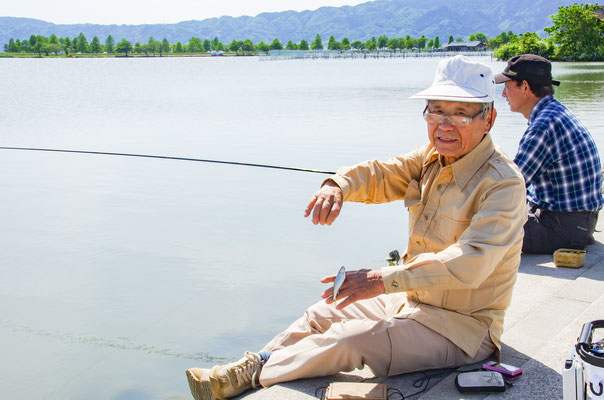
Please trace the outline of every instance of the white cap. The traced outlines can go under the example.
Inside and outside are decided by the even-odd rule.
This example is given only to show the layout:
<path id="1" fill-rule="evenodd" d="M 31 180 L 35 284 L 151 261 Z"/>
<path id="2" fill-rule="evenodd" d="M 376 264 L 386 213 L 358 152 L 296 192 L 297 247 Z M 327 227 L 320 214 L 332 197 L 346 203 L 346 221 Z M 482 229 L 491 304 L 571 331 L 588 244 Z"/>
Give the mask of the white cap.
<path id="1" fill-rule="evenodd" d="M 432 85 L 428 88 L 410 97 L 410 99 L 443 100 L 448 101 L 469 102 L 487 103 L 495 101 L 495 83 L 493 73 L 489 66 L 483 63 L 473 61 L 466 57 L 461 55 L 456 56 L 440 61 Z"/>

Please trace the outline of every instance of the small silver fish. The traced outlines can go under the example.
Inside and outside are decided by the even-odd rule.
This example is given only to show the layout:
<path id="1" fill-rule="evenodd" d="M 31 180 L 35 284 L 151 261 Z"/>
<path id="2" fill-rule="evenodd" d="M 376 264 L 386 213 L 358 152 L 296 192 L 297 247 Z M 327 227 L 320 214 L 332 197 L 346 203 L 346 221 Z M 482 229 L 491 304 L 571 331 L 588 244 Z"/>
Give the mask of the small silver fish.
<path id="1" fill-rule="evenodd" d="M 333 301 L 335 302 L 337 299 L 337 297 L 339 290 L 344 282 L 346 277 L 346 273 L 345 268 L 343 265 L 339 270 L 334 282 L 333 295 Z"/>

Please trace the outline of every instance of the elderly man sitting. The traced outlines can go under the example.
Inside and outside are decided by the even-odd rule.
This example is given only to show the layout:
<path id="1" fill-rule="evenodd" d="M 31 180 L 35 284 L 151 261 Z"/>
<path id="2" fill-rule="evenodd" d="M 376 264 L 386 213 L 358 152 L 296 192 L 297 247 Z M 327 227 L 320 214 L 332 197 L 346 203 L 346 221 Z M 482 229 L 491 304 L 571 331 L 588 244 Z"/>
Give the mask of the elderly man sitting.
<path id="1" fill-rule="evenodd" d="M 339 215 L 343 201 L 378 203 L 402 200 L 409 211 L 409 240 L 402 266 L 348 272 L 338 295 L 342 300 L 335 308 L 332 304 L 333 289 L 328 289 L 321 295 L 325 299 L 308 308 L 302 317 L 277 336 L 258 353 L 248 353 L 239 361 L 209 369 L 191 368 L 186 373 L 194 399 L 221 399 L 235 396 L 253 387 L 265 387 L 281 382 L 304 378 L 330 375 L 368 366 L 376 376 L 389 376 L 419 370 L 460 366 L 480 361 L 499 351 L 505 311 L 510 302 L 520 260 L 524 223 L 526 218 L 524 181 L 518 169 L 493 142 L 489 134 L 495 120 L 493 74 L 489 67 L 460 56 L 440 62 L 432 86 L 411 98 L 426 100 L 423 116 L 427 123 L 429 143 L 407 154 L 384 162 L 370 161 L 340 169 L 312 197 L 304 213 L 316 224 L 331 224 Z M 330 284 L 336 276 L 328 276 L 321 281 Z"/>

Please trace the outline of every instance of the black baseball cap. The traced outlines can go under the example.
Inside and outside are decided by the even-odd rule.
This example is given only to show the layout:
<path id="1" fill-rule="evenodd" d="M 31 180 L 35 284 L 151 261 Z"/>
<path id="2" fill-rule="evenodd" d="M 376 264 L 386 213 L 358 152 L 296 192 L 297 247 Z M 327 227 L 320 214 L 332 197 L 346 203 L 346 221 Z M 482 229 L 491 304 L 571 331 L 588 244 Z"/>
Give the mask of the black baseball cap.
<path id="1" fill-rule="evenodd" d="M 495 76 L 495 82 L 499 84 L 510 80 L 527 81 L 534 86 L 543 86 L 554 85 L 558 86 L 560 82 L 552 79 L 551 70 L 551 65 L 550 61 L 543 57 L 532 54 L 524 54 L 522 55 L 513 57 L 509 59 L 506 67 L 503 72 Z"/>

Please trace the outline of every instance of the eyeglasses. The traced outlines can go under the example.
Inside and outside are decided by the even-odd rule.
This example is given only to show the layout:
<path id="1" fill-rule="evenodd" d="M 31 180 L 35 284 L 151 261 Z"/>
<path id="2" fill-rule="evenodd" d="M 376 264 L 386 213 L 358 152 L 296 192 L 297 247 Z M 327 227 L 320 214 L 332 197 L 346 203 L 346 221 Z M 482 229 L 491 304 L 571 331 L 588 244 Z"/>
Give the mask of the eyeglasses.
<path id="1" fill-rule="evenodd" d="M 469 125 L 475 118 L 482 114 L 488 110 L 482 110 L 478 112 L 478 113 L 471 117 L 461 116 L 457 115 L 453 116 L 449 116 L 441 114 L 436 114 L 428 112 L 428 107 L 427 105 L 423 112 L 423 117 L 428 123 L 433 124 L 442 124 L 445 120 L 448 120 L 450 124 L 459 127 L 465 127 Z"/>

